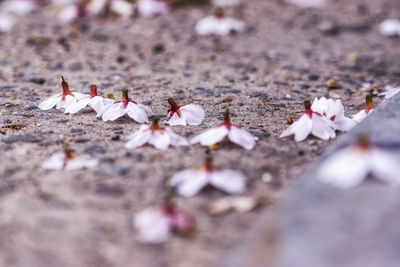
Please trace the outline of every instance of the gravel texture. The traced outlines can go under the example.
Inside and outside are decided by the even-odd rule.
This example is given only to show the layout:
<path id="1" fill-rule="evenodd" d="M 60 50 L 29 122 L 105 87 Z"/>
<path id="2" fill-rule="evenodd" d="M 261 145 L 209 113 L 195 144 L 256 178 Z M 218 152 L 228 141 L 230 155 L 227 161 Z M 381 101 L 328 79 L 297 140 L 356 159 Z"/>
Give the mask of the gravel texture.
<path id="1" fill-rule="evenodd" d="M 13 32 L 0 35 L 0 146 L 1 152 L 0 175 L 0 265 L 19 266 L 218 266 L 222 254 L 242 239 L 244 232 L 256 223 L 268 207 L 259 208 L 250 213 L 240 214 L 232 212 L 222 216 L 210 216 L 207 212 L 207 204 L 226 195 L 214 190 L 207 190 L 190 199 L 177 199 L 179 206 L 197 216 L 199 230 L 192 239 L 175 237 L 162 246 L 149 246 L 138 243 L 131 222 L 132 216 L 143 208 L 161 203 L 163 196 L 164 184 L 176 171 L 200 165 L 205 151 L 199 146 L 173 148 L 161 153 L 149 146 L 130 151 L 123 147 L 126 136 L 141 126 L 127 117 L 113 122 L 102 122 L 88 109 L 76 115 L 67 115 L 58 110 L 40 111 L 36 106 L 43 100 L 60 91 L 60 75 L 65 76 L 73 91 L 88 92 L 90 83 L 96 83 L 103 94 L 114 93 L 118 99 L 122 89 L 127 88 L 135 101 L 149 105 L 163 122 L 168 107 L 167 98 L 172 96 L 180 103 L 198 103 L 206 110 L 206 118 L 201 126 L 175 127 L 176 132 L 189 138 L 221 121 L 225 107 L 231 108 L 233 122 L 247 129 L 260 139 L 255 149 L 248 151 L 226 143 L 212 153 L 219 167 L 239 169 L 248 176 L 246 196 L 264 195 L 273 200 L 279 197 L 280 188 L 303 171 L 321 152 L 328 143 L 312 138 L 297 144 L 290 138 L 280 140 L 278 136 L 287 127 L 286 118 L 296 119 L 302 112 L 304 99 L 325 96 L 341 97 L 347 113 L 351 115 L 362 108 L 366 92 L 359 91 L 364 82 L 400 84 L 400 64 L 399 39 L 385 39 L 377 31 L 378 22 L 397 13 L 400 3 L 396 1 L 377 1 L 346 0 L 334 1 L 328 8 L 302 10 L 279 1 L 248 0 L 240 10 L 227 10 L 229 14 L 246 21 L 246 31 L 242 34 L 219 37 L 199 37 L 194 35 L 193 26 L 198 19 L 212 12 L 210 7 L 187 7 L 174 10 L 167 16 L 150 19 L 119 20 L 111 18 L 98 18 L 63 27 L 39 13 L 23 18 Z M 53 153 L 60 150 L 64 138 L 78 151 L 99 159 L 101 163 L 97 169 L 78 171 L 46 171 L 39 167 Z M 324 82 L 333 78 L 340 82 L 342 89 L 328 90 Z M 266 183 L 260 179 L 265 172 L 272 174 L 272 182 Z"/>

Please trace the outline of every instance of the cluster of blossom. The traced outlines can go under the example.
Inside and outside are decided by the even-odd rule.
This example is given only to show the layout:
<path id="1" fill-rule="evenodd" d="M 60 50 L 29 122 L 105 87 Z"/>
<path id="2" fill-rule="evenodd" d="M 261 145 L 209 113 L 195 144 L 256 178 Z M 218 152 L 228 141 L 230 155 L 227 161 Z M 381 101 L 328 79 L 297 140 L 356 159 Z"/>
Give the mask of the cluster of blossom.
<path id="1" fill-rule="evenodd" d="M 170 127 L 161 127 L 156 116 L 151 123 L 141 126 L 139 130 L 128 136 L 125 148 L 134 149 L 145 144 L 149 144 L 160 150 L 166 150 L 170 145 L 177 146 L 199 143 L 204 146 L 214 146 L 226 139 L 248 150 L 253 149 L 257 138 L 238 126 L 231 123 L 229 111 L 227 108 L 224 115 L 224 121 L 216 127 L 209 129 L 193 138 L 188 142 L 185 138 L 174 133 Z M 39 104 L 39 109 L 46 110 L 54 108 L 63 109 L 65 113 L 75 114 L 87 106 L 91 107 L 97 113 L 97 117 L 101 117 L 105 121 L 115 120 L 125 115 L 140 123 L 148 123 L 152 113 L 151 109 L 132 100 L 128 96 L 128 90 L 123 90 L 122 99 L 117 101 L 102 96 L 98 94 L 96 85 L 90 85 L 90 95 L 71 91 L 67 82 L 62 76 L 62 92 L 52 96 Z M 186 197 L 194 196 L 206 186 L 211 185 L 216 188 L 227 193 L 236 194 L 244 192 L 246 179 L 242 173 L 232 170 L 221 170 L 213 165 L 211 156 L 207 155 L 203 166 L 199 169 L 187 169 L 177 173 L 170 179 L 169 186 L 174 187 L 179 195 Z M 139 213 L 133 224 L 138 228 L 141 239 L 146 242 L 155 243 L 163 242 L 168 235 L 169 231 L 185 232 L 187 228 L 186 217 L 174 206 L 151 208 Z M 94 167 L 98 164 L 98 160 L 77 154 L 64 143 L 64 153 L 57 153 L 42 164 L 42 168 L 57 170 L 71 170 Z M 204 118 L 204 110 L 197 104 L 178 105 L 173 98 L 168 98 L 170 107 L 167 111 L 169 120 L 165 122 L 171 126 L 200 125 Z M 153 229 L 154 224 L 158 224 L 159 228 Z M 160 218 L 164 219 L 161 223 Z"/>

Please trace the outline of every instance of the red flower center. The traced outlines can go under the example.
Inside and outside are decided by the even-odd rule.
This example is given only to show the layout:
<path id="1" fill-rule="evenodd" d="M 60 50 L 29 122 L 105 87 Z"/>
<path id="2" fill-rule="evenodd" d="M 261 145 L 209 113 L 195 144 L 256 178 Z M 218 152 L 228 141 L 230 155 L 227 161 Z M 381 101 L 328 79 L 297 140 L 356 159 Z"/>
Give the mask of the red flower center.
<path id="1" fill-rule="evenodd" d="M 61 83 L 63 91 L 62 96 L 62 100 L 64 101 L 67 95 L 72 95 L 72 93 L 69 89 L 69 85 L 68 84 L 65 80 L 63 76 L 62 77 L 62 81 Z"/>
<path id="2" fill-rule="evenodd" d="M 180 107 L 182 107 L 182 106 L 177 105 L 174 99 L 173 98 L 169 98 L 168 101 L 170 105 L 170 107 L 167 111 L 170 117 L 172 117 L 175 112 L 180 118 L 181 116 Z"/>

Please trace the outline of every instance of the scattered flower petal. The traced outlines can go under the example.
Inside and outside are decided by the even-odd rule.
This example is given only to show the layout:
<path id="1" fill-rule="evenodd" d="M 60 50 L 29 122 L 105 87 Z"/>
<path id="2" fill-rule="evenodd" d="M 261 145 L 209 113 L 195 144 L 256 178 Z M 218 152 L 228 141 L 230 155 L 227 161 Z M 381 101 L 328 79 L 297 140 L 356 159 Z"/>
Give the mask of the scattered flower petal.
<path id="1" fill-rule="evenodd" d="M 129 17 L 133 15 L 134 11 L 134 5 L 131 3 L 127 1 L 123 0 L 115 0 L 111 2 L 110 10 L 123 17 Z"/>
<path id="2" fill-rule="evenodd" d="M 209 146 L 214 145 L 220 142 L 227 137 L 232 142 L 248 150 L 250 150 L 254 148 L 257 138 L 253 136 L 245 130 L 237 126 L 232 124 L 230 120 L 229 110 L 227 108 L 225 115 L 224 122 L 220 126 L 210 129 L 195 137 L 191 140 L 191 144 L 199 143 L 204 146 Z"/>
<path id="3" fill-rule="evenodd" d="M 190 234 L 195 231 L 196 223 L 194 217 L 179 210 L 172 203 L 157 207 L 151 207 L 141 211 L 133 218 L 133 226 L 138 232 L 140 241 L 152 244 L 159 244 L 167 241 L 172 232 L 185 235 Z"/>
<path id="4" fill-rule="evenodd" d="M 171 106 L 168 110 L 168 115 L 170 118 L 168 122 L 167 123 L 172 126 L 181 125 L 186 126 L 187 124 L 190 125 L 196 125 L 194 126 L 200 125 L 202 121 L 204 118 L 204 111 L 201 107 L 201 106 L 195 104 L 181 105 L 177 105 L 174 99 L 169 97 L 168 101 Z"/>
<path id="5" fill-rule="evenodd" d="M 4 13 L 0 13 L 0 32 L 7 32 L 11 31 L 14 26 L 15 22 L 15 20 L 8 14 Z"/>
<path id="6" fill-rule="evenodd" d="M 132 134 L 128 137 L 128 141 L 125 145 L 125 147 L 130 149 L 134 149 L 143 145 L 147 143 L 151 145 L 160 150 L 166 150 L 170 145 L 177 146 L 183 146 L 189 144 L 186 139 L 174 133 L 170 127 L 163 129 L 158 126 L 158 119 L 156 118 L 153 122 L 151 126 L 147 125 L 142 125 L 138 131 Z"/>
<path id="7" fill-rule="evenodd" d="M 35 10 L 37 6 L 35 2 L 31 0 L 7 0 L 3 2 L 2 2 L 0 6 L 0 10 L 7 13 L 19 15 L 25 15 Z"/>
<path id="8" fill-rule="evenodd" d="M 212 215 L 219 215 L 224 214 L 232 210 L 234 210 L 239 213 L 244 213 L 249 212 L 268 201 L 268 196 L 262 195 L 258 196 L 244 196 L 224 197 L 216 200 L 208 204 L 208 213 Z"/>
<path id="9" fill-rule="evenodd" d="M 167 3 L 162 0 L 138 0 L 137 3 L 137 9 L 140 15 L 144 17 L 151 17 L 157 15 L 163 15 L 168 13 L 169 12 L 169 8 L 167 4 Z"/>
<path id="10" fill-rule="evenodd" d="M 61 83 L 63 91 L 63 92 L 52 96 L 44 101 L 40 103 L 38 107 L 42 110 L 48 110 L 56 106 L 57 109 L 67 108 L 68 106 L 85 97 L 85 94 L 83 94 L 75 92 L 71 92 L 69 88 L 68 84 L 64 79 L 64 77 L 62 77 L 62 81 Z"/>
<path id="11" fill-rule="evenodd" d="M 400 92 L 400 86 L 395 87 L 388 85 L 386 86 L 385 87 L 385 92 L 379 94 L 379 96 L 384 96 L 384 100 L 386 100 L 392 97 L 398 93 Z"/>
<path id="12" fill-rule="evenodd" d="M 77 101 L 72 103 L 65 108 L 65 113 L 74 114 L 75 114 L 88 105 L 91 107 L 98 113 L 106 106 L 111 104 L 115 102 L 114 101 L 97 94 L 97 86 L 95 85 L 91 85 L 90 88 L 91 92 L 90 96 L 89 94 L 85 94 Z"/>
<path id="13" fill-rule="evenodd" d="M 393 154 L 380 148 L 374 147 L 370 145 L 368 139 L 364 137 L 360 137 L 358 144 L 345 148 L 337 152 L 325 160 L 321 166 L 317 176 L 323 181 L 344 189 L 352 188 L 358 185 L 371 174 L 376 178 L 388 183 L 395 184 L 400 184 L 400 170 L 399 159 Z"/>
<path id="14" fill-rule="evenodd" d="M 125 115 L 126 114 L 133 119 L 139 123 L 149 123 L 148 117 L 152 115 L 151 109 L 143 105 L 138 104 L 134 101 L 130 100 L 128 96 L 128 90 L 123 90 L 123 97 L 121 101 L 116 101 L 113 103 L 105 106 L 98 112 L 97 117 L 101 117 L 105 121 L 113 121 Z"/>
<path id="15" fill-rule="evenodd" d="M 225 17 L 223 13 L 219 8 L 216 13 L 214 16 L 208 16 L 198 21 L 195 26 L 195 30 L 197 34 L 202 35 L 209 35 L 213 34 L 220 35 L 227 35 L 233 32 L 243 32 L 246 25 L 242 22 L 229 17 Z"/>
<path id="16" fill-rule="evenodd" d="M 389 37 L 396 36 L 400 36 L 400 20 L 398 19 L 385 19 L 379 26 L 379 30 L 382 35 Z"/>
<path id="17" fill-rule="evenodd" d="M 305 114 L 301 115 L 299 119 L 289 126 L 280 136 L 280 138 L 286 137 L 294 134 L 296 142 L 300 142 L 306 139 L 309 134 L 311 134 L 323 140 L 327 140 L 336 137 L 335 131 L 336 127 L 337 127 L 335 123 L 326 117 L 316 112 L 312 111 L 310 101 L 305 101 Z"/>
<path id="18" fill-rule="evenodd" d="M 356 122 L 358 123 L 360 122 L 364 119 L 370 114 L 374 111 L 372 96 L 373 95 L 367 95 L 366 98 L 366 108 L 360 111 L 354 115 L 353 115 L 352 119 Z"/>
<path id="19" fill-rule="evenodd" d="M 220 190 L 230 194 L 236 194 L 243 193 L 245 189 L 245 181 L 246 179 L 244 175 L 237 171 L 231 170 L 223 170 L 217 169 L 212 166 L 212 158 L 208 155 L 207 155 L 203 168 L 197 170 L 193 169 L 186 169 L 175 174 L 171 179 L 169 183 L 171 186 L 175 187 L 178 194 L 186 197 L 190 197 L 195 195 L 199 192 L 207 185 L 211 185 Z"/>
<path id="20" fill-rule="evenodd" d="M 221 7 L 227 7 L 236 6 L 240 5 L 241 1 L 242 0 L 213 0 L 212 2 L 214 6 Z"/>
<path id="21" fill-rule="evenodd" d="M 76 170 L 86 168 L 92 168 L 98 165 L 98 159 L 93 159 L 87 156 L 75 154 L 75 151 L 71 149 L 64 142 L 64 152 L 58 152 L 54 154 L 47 160 L 42 164 L 42 168 L 52 170 Z"/>

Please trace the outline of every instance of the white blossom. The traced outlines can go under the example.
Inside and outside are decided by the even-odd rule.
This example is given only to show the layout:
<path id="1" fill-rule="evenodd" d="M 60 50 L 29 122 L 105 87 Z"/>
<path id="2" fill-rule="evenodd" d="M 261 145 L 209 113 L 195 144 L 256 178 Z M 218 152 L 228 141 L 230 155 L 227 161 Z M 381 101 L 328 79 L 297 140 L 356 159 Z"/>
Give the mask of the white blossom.
<path id="1" fill-rule="evenodd" d="M 394 154 L 380 148 L 372 146 L 362 138 L 361 138 L 358 144 L 347 147 L 335 153 L 326 159 L 322 164 L 318 172 L 318 177 L 323 181 L 344 189 L 351 188 L 359 184 L 371 174 L 374 177 L 384 182 L 395 184 L 400 184 L 400 171 L 399 158 Z"/>
<path id="2" fill-rule="evenodd" d="M 97 86 L 95 85 L 91 85 L 91 94 L 84 94 L 79 100 L 68 105 L 65 109 L 65 113 L 74 114 L 75 114 L 88 105 L 91 107 L 98 113 L 106 106 L 111 104 L 114 102 L 113 100 L 108 98 L 104 98 L 103 96 L 97 94 Z"/>
<path id="3" fill-rule="evenodd" d="M 196 33 L 200 35 L 209 35 L 213 34 L 218 35 L 227 35 L 233 32 L 243 32 L 245 27 L 244 23 L 233 18 L 225 17 L 221 9 L 217 9 L 216 15 L 204 17 L 196 23 L 195 28 Z"/>
<path id="4" fill-rule="evenodd" d="M 137 9 L 140 15 L 144 17 L 151 17 L 151 16 L 167 14 L 169 12 L 169 8 L 167 4 L 167 3 L 162 0 L 138 0 L 137 3 Z"/>
<path id="5" fill-rule="evenodd" d="M 6 32 L 11 31 L 15 24 L 15 19 L 11 16 L 9 14 L 0 12 L 0 32 Z"/>
<path id="6" fill-rule="evenodd" d="M 160 150 L 166 150 L 170 145 L 177 146 L 182 146 L 189 145 L 185 138 L 178 135 L 174 133 L 170 127 L 166 127 L 165 129 L 158 127 L 158 120 L 154 120 L 152 125 L 142 125 L 138 131 L 130 135 L 129 135 L 127 143 L 126 142 L 125 147 L 130 149 L 134 149 L 143 145 L 147 143 L 148 144 L 152 145 L 156 148 Z"/>
<path id="7" fill-rule="evenodd" d="M 171 98 L 167 100 L 169 102 L 171 106 L 168 110 L 168 115 L 170 118 L 167 123 L 172 126 L 181 125 L 186 126 L 187 124 L 190 125 L 196 125 L 194 126 L 200 125 L 202 121 L 204 118 L 204 111 L 201 106 L 195 104 L 181 105 L 177 105 L 174 99 L 172 98 Z"/>
<path id="8" fill-rule="evenodd" d="M 6 0 L 0 4 L 0 10 L 3 12 L 11 14 L 21 15 L 25 15 L 35 10 L 37 6 L 35 2 L 31 0 Z"/>
<path id="9" fill-rule="evenodd" d="M 400 20 L 398 19 L 387 19 L 382 22 L 381 22 L 379 26 L 379 30 L 381 34 L 388 37 L 395 36 L 400 36 Z"/>
<path id="10" fill-rule="evenodd" d="M 112 0 L 110 7 L 111 11 L 123 17 L 129 17 L 133 14 L 134 10 L 134 5 L 131 3 L 127 1 L 123 0 L 114 0 L 113 2 Z"/>
<path id="11" fill-rule="evenodd" d="M 245 189 L 245 181 L 246 179 L 244 175 L 238 171 L 232 170 L 221 170 L 213 167 L 211 158 L 207 155 L 203 168 L 199 169 L 186 169 L 175 174 L 171 179 L 169 183 L 171 186 L 175 187 L 178 194 L 187 197 L 195 196 L 203 188 L 208 185 L 211 185 L 220 190 L 230 194 L 236 194 L 243 193 Z"/>
<path id="12" fill-rule="evenodd" d="M 311 106 L 311 110 L 322 115 L 326 117 L 332 121 L 336 124 L 336 129 L 340 131 L 348 131 L 357 124 L 350 118 L 346 117 L 344 112 L 344 108 L 340 100 L 327 99 L 323 97 L 319 99 L 315 98 Z"/>
<path id="13" fill-rule="evenodd" d="M 168 204 L 158 207 L 153 207 L 147 208 L 139 212 L 133 219 L 133 225 L 139 235 L 138 239 L 144 243 L 159 244 L 167 241 L 173 231 L 182 234 L 189 234 L 195 230 L 195 218 L 179 210 L 174 205 Z"/>
<path id="14" fill-rule="evenodd" d="M 52 170 L 76 170 L 86 168 L 92 168 L 98 166 L 98 160 L 84 155 L 80 155 L 76 154 L 74 150 L 70 149 L 65 142 L 63 146 L 64 150 L 63 152 L 58 152 L 54 154 L 47 160 L 42 164 L 42 168 Z"/>
<path id="15" fill-rule="evenodd" d="M 280 138 L 286 137 L 294 134 L 296 142 L 300 142 L 306 139 L 309 134 L 311 134 L 323 140 L 326 140 L 337 137 L 335 131 L 337 126 L 333 121 L 322 115 L 318 113 L 312 111 L 310 101 L 305 101 L 305 113 L 296 121 L 285 130 L 280 136 Z"/>
<path id="16" fill-rule="evenodd" d="M 352 119 L 356 122 L 358 123 L 362 121 L 364 119 L 374 111 L 373 104 L 372 96 L 371 95 L 367 95 L 366 98 L 366 108 L 360 111 L 354 115 L 353 115 Z"/>
<path id="17" fill-rule="evenodd" d="M 384 96 L 384 100 L 386 100 L 392 97 L 398 93 L 400 92 L 400 86 L 396 87 L 394 87 L 390 85 L 386 85 L 385 88 L 385 92 L 379 94 L 379 96 Z"/>
<path id="18" fill-rule="evenodd" d="M 61 109 L 66 108 L 70 105 L 81 99 L 86 95 L 84 94 L 70 91 L 68 84 L 64 79 L 62 76 L 62 81 L 61 83 L 63 91 L 64 92 L 54 95 L 40 103 L 38 107 L 42 110 L 48 110 L 56 106 L 57 109 Z"/>
<path id="19" fill-rule="evenodd" d="M 199 143 L 204 146 L 209 146 L 214 145 L 223 141 L 226 137 L 232 142 L 248 150 L 250 150 L 254 148 L 257 138 L 255 137 L 245 130 L 231 123 L 228 109 L 225 114 L 224 122 L 220 126 L 213 128 L 209 129 L 193 138 L 189 143 L 194 144 Z"/>
<path id="20" fill-rule="evenodd" d="M 126 114 L 130 117 L 136 121 L 140 123 L 149 123 L 148 117 L 152 115 L 151 109 L 146 106 L 137 103 L 129 99 L 127 90 L 123 90 L 123 96 L 122 100 L 116 101 L 113 103 L 105 106 L 98 112 L 97 117 L 101 117 L 105 121 L 113 121 Z"/>

